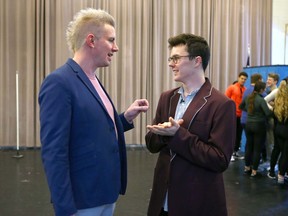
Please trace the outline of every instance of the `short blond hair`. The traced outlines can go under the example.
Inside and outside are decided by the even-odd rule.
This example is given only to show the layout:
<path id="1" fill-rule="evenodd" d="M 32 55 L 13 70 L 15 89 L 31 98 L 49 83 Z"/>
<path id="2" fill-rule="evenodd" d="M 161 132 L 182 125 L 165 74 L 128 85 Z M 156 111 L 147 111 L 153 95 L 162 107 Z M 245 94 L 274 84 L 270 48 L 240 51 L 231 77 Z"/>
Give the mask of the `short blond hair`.
<path id="1" fill-rule="evenodd" d="M 68 25 L 66 32 L 66 38 L 69 49 L 74 53 L 83 45 L 87 34 L 91 33 L 95 35 L 96 39 L 100 37 L 99 27 L 101 27 L 105 24 L 108 24 L 114 27 L 115 27 L 115 20 L 110 14 L 103 10 L 99 9 L 87 8 L 88 9 L 83 9 L 76 13 L 73 19 Z"/>

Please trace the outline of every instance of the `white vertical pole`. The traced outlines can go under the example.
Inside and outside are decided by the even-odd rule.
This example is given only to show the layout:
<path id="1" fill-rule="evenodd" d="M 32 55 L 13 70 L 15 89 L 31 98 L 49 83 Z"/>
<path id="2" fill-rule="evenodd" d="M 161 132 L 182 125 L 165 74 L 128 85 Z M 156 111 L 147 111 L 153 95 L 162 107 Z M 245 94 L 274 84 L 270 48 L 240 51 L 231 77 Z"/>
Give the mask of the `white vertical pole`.
<path id="1" fill-rule="evenodd" d="M 19 150 L 19 84 L 18 71 L 16 71 L 16 125 L 17 131 L 16 130 L 17 137 L 16 135 L 17 148 L 16 146 L 18 152 Z"/>
<path id="2" fill-rule="evenodd" d="M 12 156 L 15 158 L 21 158 L 24 156 L 19 154 L 19 86 L 18 71 L 16 71 L 16 139 L 17 145 L 16 147 L 17 151 L 16 155 Z"/>

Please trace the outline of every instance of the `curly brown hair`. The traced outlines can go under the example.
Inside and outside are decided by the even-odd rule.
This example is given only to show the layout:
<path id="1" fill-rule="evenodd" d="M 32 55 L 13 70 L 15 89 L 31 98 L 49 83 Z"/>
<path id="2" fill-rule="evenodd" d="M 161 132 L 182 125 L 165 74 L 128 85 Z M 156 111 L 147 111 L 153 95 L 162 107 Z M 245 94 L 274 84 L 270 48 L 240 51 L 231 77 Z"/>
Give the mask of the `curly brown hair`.
<path id="1" fill-rule="evenodd" d="M 283 79 L 280 83 L 277 94 L 276 95 L 274 103 L 275 104 L 274 109 L 274 113 L 276 118 L 281 122 L 285 122 L 288 118 L 288 85 L 287 80 Z"/>

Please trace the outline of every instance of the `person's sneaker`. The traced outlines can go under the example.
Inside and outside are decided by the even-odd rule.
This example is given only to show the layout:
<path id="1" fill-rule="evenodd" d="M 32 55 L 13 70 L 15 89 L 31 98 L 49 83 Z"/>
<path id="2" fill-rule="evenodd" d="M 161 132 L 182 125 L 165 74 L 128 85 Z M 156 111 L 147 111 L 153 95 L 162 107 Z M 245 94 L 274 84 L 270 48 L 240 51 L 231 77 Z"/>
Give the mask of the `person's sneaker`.
<path id="1" fill-rule="evenodd" d="M 233 153 L 234 159 L 240 159 L 240 160 L 244 159 L 244 156 L 242 156 L 237 152 L 235 152 Z"/>
<path id="2" fill-rule="evenodd" d="M 277 179 L 278 184 L 284 184 L 284 176 L 278 174 L 278 181 Z"/>
<path id="3" fill-rule="evenodd" d="M 269 171 L 267 174 L 268 177 L 272 179 L 276 179 L 276 175 L 275 172 Z"/>
<path id="4" fill-rule="evenodd" d="M 244 175 L 249 175 L 250 176 L 252 172 L 252 169 L 246 169 L 245 167 L 244 171 Z"/>
<path id="5" fill-rule="evenodd" d="M 235 160 L 235 158 L 232 154 L 230 161 L 230 162 L 234 162 Z"/>
<path id="6" fill-rule="evenodd" d="M 256 179 L 261 177 L 261 174 L 257 172 L 255 173 L 251 172 L 250 179 Z"/>

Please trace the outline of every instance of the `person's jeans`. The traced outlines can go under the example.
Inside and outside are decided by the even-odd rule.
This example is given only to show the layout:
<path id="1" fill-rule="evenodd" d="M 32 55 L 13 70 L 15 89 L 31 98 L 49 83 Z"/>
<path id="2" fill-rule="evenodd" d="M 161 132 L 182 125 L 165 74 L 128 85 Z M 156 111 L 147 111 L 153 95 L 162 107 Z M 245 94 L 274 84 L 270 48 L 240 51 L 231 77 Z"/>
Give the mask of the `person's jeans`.
<path id="1" fill-rule="evenodd" d="M 111 204 L 110 204 L 99 206 L 94 208 L 82 209 L 77 211 L 76 216 L 113 216 L 113 214 L 115 207 L 115 203 Z"/>

